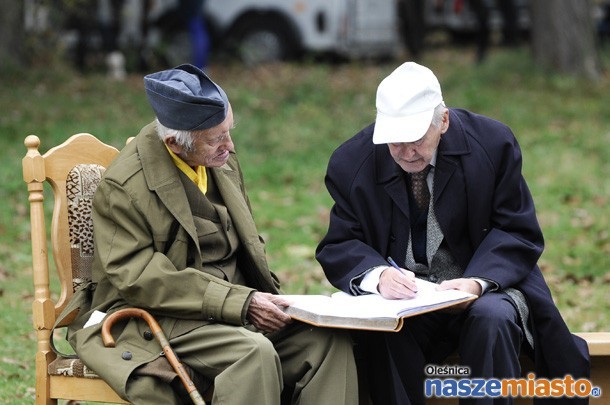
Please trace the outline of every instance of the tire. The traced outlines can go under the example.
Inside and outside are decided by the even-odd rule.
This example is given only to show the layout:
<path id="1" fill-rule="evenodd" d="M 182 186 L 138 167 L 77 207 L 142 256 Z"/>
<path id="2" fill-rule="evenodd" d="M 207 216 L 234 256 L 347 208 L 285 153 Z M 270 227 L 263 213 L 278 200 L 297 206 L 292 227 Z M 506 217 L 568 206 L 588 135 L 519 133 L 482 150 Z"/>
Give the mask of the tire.
<path id="1" fill-rule="evenodd" d="M 235 30 L 236 53 L 240 60 L 247 65 L 256 65 L 286 60 L 295 56 L 298 49 L 298 41 L 294 32 L 288 24 L 280 17 L 266 16 L 254 20 L 250 20 L 239 27 Z"/>

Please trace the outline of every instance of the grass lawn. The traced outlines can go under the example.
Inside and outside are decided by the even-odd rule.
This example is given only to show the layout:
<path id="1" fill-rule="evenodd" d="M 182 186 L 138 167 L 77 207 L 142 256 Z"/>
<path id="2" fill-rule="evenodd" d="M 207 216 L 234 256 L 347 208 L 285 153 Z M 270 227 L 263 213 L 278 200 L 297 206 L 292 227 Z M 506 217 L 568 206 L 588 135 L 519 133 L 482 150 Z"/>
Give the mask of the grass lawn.
<path id="1" fill-rule="evenodd" d="M 526 49 L 493 50 L 485 64 L 474 65 L 472 51 L 461 49 L 439 49 L 425 54 L 421 62 L 437 72 L 448 107 L 463 107 L 498 119 L 512 127 L 524 151 L 524 171 L 536 203 L 538 214 L 546 239 L 546 248 L 540 263 L 557 303 L 570 328 L 575 331 L 610 330 L 610 222 L 610 79 L 590 83 L 570 77 L 546 73 L 534 67 Z M 289 293 L 319 293 L 333 291 L 314 258 L 315 247 L 326 231 L 330 201 L 323 184 L 326 163 L 333 149 L 375 119 L 375 87 L 400 61 L 377 63 L 359 62 L 336 64 L 306 62 L 253 68 L 213 65 L 208 72 L 227 92 L 234 108 L 236 128 L 231 132 L 243 167 L 259 230 L 267 241 L 269 262 Z M 6 72 L 0 75 L 0 149 L 5 162 L 0 168 L 0 298 L 0 331 L 5 341 L 0 363 L 0 402 L 10 404 L 33 403 L 35 337 L 30 314 L 32 296 L 28 201 L 20 163 L 25 151 L 23 140 L 28 133 L 40 136 L 43 151 L 77 132 L 90 132 L 119 148 L 153 118 L 145 97 L 141 75 L 132 75 L 124 82 L 111 82 L 101 75 L 78 76 L 65 69 L 34 68 L 21 72 Z"/>

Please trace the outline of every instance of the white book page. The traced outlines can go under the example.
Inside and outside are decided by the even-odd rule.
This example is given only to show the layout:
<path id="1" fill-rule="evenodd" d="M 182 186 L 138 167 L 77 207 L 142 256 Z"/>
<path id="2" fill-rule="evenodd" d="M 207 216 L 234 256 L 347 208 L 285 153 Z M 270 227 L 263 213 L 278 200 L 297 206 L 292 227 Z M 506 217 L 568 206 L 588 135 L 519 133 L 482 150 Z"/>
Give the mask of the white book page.
<path id="1" fill-rule="evenodd" d="M 472 294 L 456 290 L 436 291 L 437 284 L 423 280 L 417 279 L 418 291 L 417 296 L 412 299 L 398 300 L 388 300 L 376 294 L 353 296 L 343 292 L 336 292 L 330 297 L 318 295 L 288 295 L 283 297 L 292 302 L 292 306 L 319 314 L 345 317 L 362 318 L 398 317 L 406 312 L 415 308 L 425 307 L 470 296 Z"/>

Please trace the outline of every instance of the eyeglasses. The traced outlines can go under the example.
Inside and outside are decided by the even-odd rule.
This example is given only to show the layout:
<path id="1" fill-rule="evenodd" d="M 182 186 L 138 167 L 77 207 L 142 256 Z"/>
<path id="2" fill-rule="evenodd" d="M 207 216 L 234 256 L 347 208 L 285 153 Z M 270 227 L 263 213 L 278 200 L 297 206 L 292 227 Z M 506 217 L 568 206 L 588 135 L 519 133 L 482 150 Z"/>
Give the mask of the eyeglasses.
<path id="1" fill-rule="evenodd" d="M 425 141 L 427 137 L 428 134 L 426 133 L 425 135 L 418 140 L 413 142 L 406 142 L 396 143 L 392 143 L 390 144 L 394 147 L 409 146 L 413 146 L 417 147 L 422 145 Z"/>

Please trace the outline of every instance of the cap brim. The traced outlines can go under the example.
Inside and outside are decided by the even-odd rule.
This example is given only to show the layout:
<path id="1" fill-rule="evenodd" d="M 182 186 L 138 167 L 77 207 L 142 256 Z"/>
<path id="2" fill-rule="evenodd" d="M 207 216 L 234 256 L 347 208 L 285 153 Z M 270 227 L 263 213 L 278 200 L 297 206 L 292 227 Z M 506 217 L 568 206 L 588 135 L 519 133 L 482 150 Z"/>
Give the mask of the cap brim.
<path id="1" fill-rule="evenodd" d="M 434 109 L 406 116 L 398 117 L 386 115 L 380 112 L 377 113 L 373 136 L 373 142 L 377 144 L 414 142 L 422 138 L 426 133 L 431 125 Z"/>

